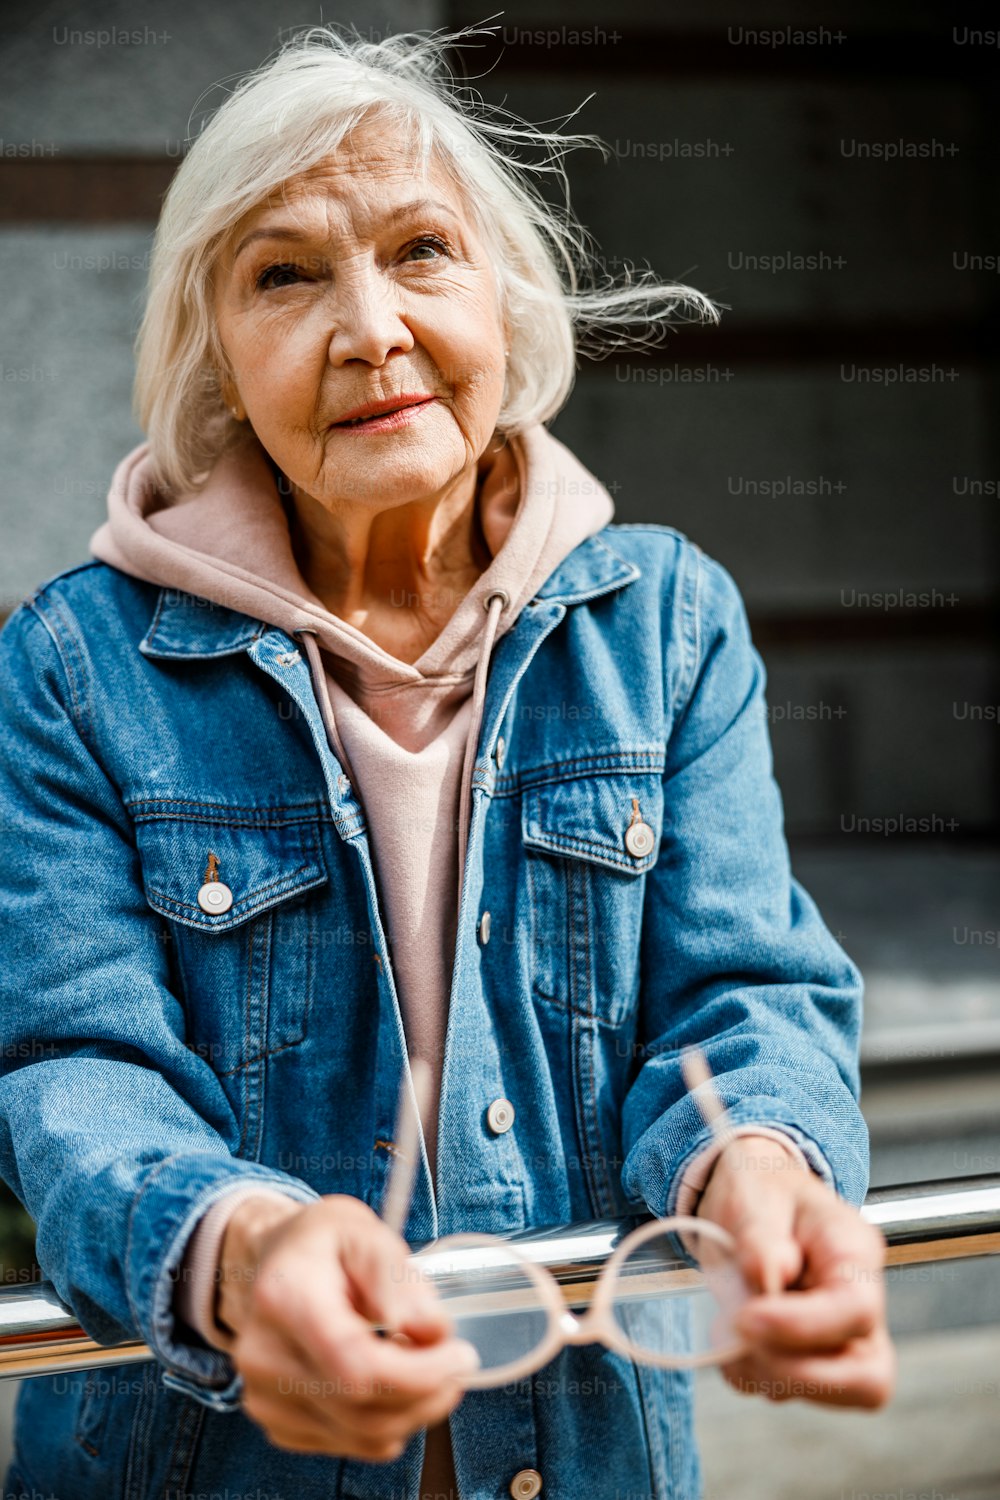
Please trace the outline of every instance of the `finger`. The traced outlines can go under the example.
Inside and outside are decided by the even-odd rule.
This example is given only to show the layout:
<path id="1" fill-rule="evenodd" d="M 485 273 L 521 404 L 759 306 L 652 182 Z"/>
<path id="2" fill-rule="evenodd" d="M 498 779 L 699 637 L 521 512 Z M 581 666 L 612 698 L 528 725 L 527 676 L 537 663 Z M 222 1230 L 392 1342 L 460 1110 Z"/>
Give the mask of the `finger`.
<path id="1" fill-rule="evenodd" d="M 870 1289 L 845 1287 L 841 1290 L 817 1289 L 787 1292 L 781 1295 L 751 1299 L 739 1310 L 734 1322 L 737 1331 L 754 1344 L 760 1343 L 792 1350 L 831 1350 L 840 1348 L 851 1340 L 869 1336 L 881 1320 L 882 1312 L 881 1302 Z"/>
<path id="2" fill-rule="evenodd" d="M 241 1408 L 246 1416 L 263 1431 L 269 1442 L 276 1446 L 299 1452 L 323 1452 L 333 1455 L 346 1456 L 346 1446 L 352 1441 L 346 1430 L 341 1433 L 331 1424 L 318 1423 L 313 1416 L 304 1417 L 289 1411 L 288 1406 L 267 1394 L 246 1392 L 241 1399 Z"/>
<path id="3" fill-rule="evenodd" d="M 728 1200 L 723 1225 L 736 1240 L 738 1265 L 750 1292 L 778 1293 L 797 1279 L 803 1267 L 803 1256 L 794 1231 L 796 1208 L 793 1196 L 786 1191 L 769 1191 L 767 1185 L 755 1182 L 753 1193 L 742 1189 Z"/>
<path id="4" fill-rule="evenodd" d="M 398 1394 L 405 1400 L 425 1396 L 442 1382 L 479 1366 L 472 1347 L 462 1340 L 444 1335 L 444 1326 L 403 1313 L 403 1321 L 425 1337 L 437 1335 L 435 1342 L 398 1341 L 379 1337 L 347 1296 L 345 1278 L 338 1265 L 324 1256 L 322 1273 L 312 1272 L 307 1259 L 297 1252 L 294 1261 L 294 1285 L 289 1267 L 275 1266 L 281 1273 L 255 1286 L 254 1305 L 262 1321 L 301 1353 L 302 1362 L 317 1374 L 338 1381 L 350 1400 Z M 415 1286 L 411 1284 L 410 1296 L 416 1296 Z"/>
<path id="5" fill-rule="evenodd" d="M 268 1403 L 276 1410 L 284 1410 L 287 1422 L 309 1422 L 325 1424 L 338 1430 L 362 1430 L 375 1437 L 392 1437 L 441 1421 L 463 1397 L 464 1392 L 460 1385 L 450 1381 L 442 1382 L 431 1395 L 421 1398 L 404 1397 L 398 1392 L 383 1390 L 371 1398 L 358 1397 L 348 1389 L 343 1381 L 334 1378 L 306 1376 L 294 1382 L 291 1395 L 276 1394 L 273 1387 L 259 1386 L 254 1389 L 255 1400 Z"/>
<path id="6" fill-rule="evenodd" d="M 373 1322 L 382 1322 L 393 1328 L 399 1327 L 406 1316 L 422 1310 L 428 1317 L 438 1304 L 433 1281 L 413 1257 L 404 1239 L 374 1217 L 367 1216 L 349 1219 L 338 1232 L 340 1262 L 349 1284 L 353 1303 L 362 1316 Z"/>
<path id="7" fill-rule="evenodd" d="M 367 1403 L 347 1404 L 342 1381 L 300 1373 L 277 1385 L 255 1379 L 245 1385 L 240 1401 L 245 1414 L 265 1430 L 271 1440 L 302 1451 L 322 1451 L 363 1457 L 373 1453 L 378 1446 L 406 1442 L 414 1430 L 443 1421 L 465 1392 L 458 1386 L 444 1383 L 429 1398 L 397 1404 L 384 1396 Z"/>
<path id="8" fill-rule="evenodd" d="M 399 1315 L 398 1330 L 420 1343 L 429 1343 L 454 1334 L 454 1321 L 446 1303 L 430 1284 L 428 1288 L 414 1290 L 412 1303 Z"/>
<path id="9" fill-rule="evenodd" d="M 800 1358 L 758 1351 L 726 1366 L 722 1372 L 728 1383 L 743 1394 L 759 1395 L 773 1402 L 800 1399 L 832 1406 L 877 1409 L 890 1399 L 895 1385 L 896 1357 L 891 1341 L 883 1329 L 868 1338 L 856 1341 L 835 1357 Z"/>
<path id="10" fill-rule="evenodd" d="M 263 1398 L 248 1413 L 274 1446 L 301 1453 L 320 1453 L 382 1463 L 397 1457 L 405 1446 L 405 1439 L 381 1437 L 355 1422 L 350 1424 L 334 1422 L 322 1416 L 301 1420 L 290 1420 L 286 1409 L 279 1403 Z"/>
<path id="11" fill-rule="evenodd" d="M 851 1339 L 868 1335 L 885 1316 L 884 1274 L 885 1243 L 881 1234 L 863 1220 L 854 1208 L 828 1193 L 812 1195 L 800 1202 L 795 1227 L 806 1260 L 798 1291 L 782 1296 L 771 1295 L 748 1300 L 737 1318 L 740 1331 L 748 1339 L 795 1348 L 836 1349 Z"/>
<path id="12" fill-rule="evenodd" d="M 253 1321 L 257 1327 L 266 1327 L 310 1360 L 314 1358 L 315 1328 L 332 1326 L 354 1332 L 370 1329 L 370 1323 L 359 1313 L 352 1300 L 348 1280 L 339 1264 L 335 1243 L 327 1236 L 320 1240 L 314 1228 L 309 1240 L 305 1240 L 301 1228 L 296 1243 L 286 1249 L 274 1251 L 257 1277 L 252 1290 Z"/>
<path id="13" fill-rule="evenodd" d="M 362 1435 L 366 1445 L 406 1444 L 414 1432 L 422 1428 L 436 1425 L 445 1419 L 465 1394 L 460 1387 L 444 1384 L 430 1397 L 396 1405 L 384 1400 L 352 1407 L 349 1420 L 345 1423 L 343 1406 L 335 1402 L 332 1408 L 322 1400 L 317 1400 L 306 1417 L 297 1413 L 294 1420 L 299 1430 L 316 1435 L 335 1434 L 339 1452 L 349 1435 L 353 1438 Z"/>
<path id="14" fill-rule="evenodd" d="M 439 1395 L 448 1411 L 463 1396 L 462 1372 L 455 1373 L 453 1367 L 450 1373 L 435 1378 L 425 1387 L 415 1388 L 383 1378 L 374 1378 L 364 1382 L 355 1382 L 349 1377 L 328 1377 L 321 1394 L 337 1401 L 349 1401 L 352 1412 L 360 1418 L 376 1413 L 417 1410 L 426 1401 L 434 1401 Z"/>
<path id="15" fill-rule="evenodd" d="M 243 1381 L 242 1402 L 249 1398 L 279 1398 L 290 1412 L 298 1406 L 304 1413 L 318 1392 L 322 1374 L 300 1348 L 286 1337 L 284 1332 L 258 1322 L 239 1334 L 231 1351 L 231 1357 Z"/>
<path id="16" fill-rule="evenodd" d="M 349 1199 L 337 1205 L 336 1212 L 317 1213 L 299 1223 L 294 1243 L 269 1258 L 266 1279 L 282 1288 L 286 1308 L 293 1308 L 301 1321 L 304 1298 L 317 1289 L 335 1291 L 362 1323 L 378 1323 L 394 1329 L 408 1323 L 446 1330 L 447 1323 L 433 1279 L 412 1255 L 406 1242 L 362 1204 Z"/>
<path id="17" fill-rule="evenodd" d="M 381 1339 L 350 1305 L 312 1292 L 303 1293 L 301 1320 L 293 1334 L 284 1319 L 289 1316 L 286 1306 L 279 1323 L 256 1322 L 236 1339 L 231 1355 L 246 1380 L 271 1390 L 281 1382 L 287 1394 L 305 1398 L 341 1399 L 358 1408 L 372 1402 L 398 1407 L 425 1398 L 444 1386 L 451 1393 L 463 1373 L 478 1368 L 478 1356 L 464 1340 L 440 1336 L 431 1344 L 414 1343 L 405 1337 Z"/>
<path id="18" fill-rule="evenodd" d="M 458 1386 L 449 1389 L 443 1387 L 431 1397 L 425 1400 L 411 1403 L 404 1408 L 386 1408 L 371 1412 L 363 1410 L 358 1413 L 358 1418 L 372 1434 L 390 1439 L 401 1437 L 407 1438 L 420 1428 L 435 1426 L 444 1421 L 465 1394 Z"/>
<path id="19" fill-rule="evenodd" d="M 318 1368 L 340 1380 L 348 1399 L 368 1400 L 375 1396 L 406 1399 L 423 1398 L 443 1382 L 453 1380 L 477 1368 L 479 1363 L 475 1350 L 463 1339 L 445 1338 L 430 1346 L 421 1346 L 402 1340 L 378 1338 L 366 1323 L 359 1329 L 340 1327 L 336 1329 L 316 1328 L 310 1337 Z"/>
<path id="20" fill-rule="evenodd" d="M 790 1222 L 786 1225 L 783 1215 L 772 1220 L 761 1217 L 746 1227 L 738 1239 L 738 1257 L 741 1271 L 748 1286 L 768 1294 L 778 1293 L 796 1281 L 803 1267 L 803 1255 L 800 1247 L 792 1237 Z"/>
<path id="21" fill-rule="evenodd" d="M 880 1274 L 885 1264 L 886 1249 L 884 1237 L 879 1230 L 865 1221 L 854 1207 L 831 1195 L 811 1195 L 799 1204 L 796 1223 L 796 1233 L 804 1251 L 811 1285 L 835 1284 L 848 1279 L 860 1283 L 870 1280 L 880 1283 Z"/>
<path id="22" fill-rule="evenodd" d="M 850 1405 L 839 1376 L 829 1374 L 824 1378 L 815 1376 L 808 1378 L 800 1370 L 781 1367 L 763 1359 L 748 1359 L 725 1371 L 725 1378 L 740 1394 L 758 1397 L 776 1404 L 792 1400 L 805 1400 L 820 1404 Z"/>

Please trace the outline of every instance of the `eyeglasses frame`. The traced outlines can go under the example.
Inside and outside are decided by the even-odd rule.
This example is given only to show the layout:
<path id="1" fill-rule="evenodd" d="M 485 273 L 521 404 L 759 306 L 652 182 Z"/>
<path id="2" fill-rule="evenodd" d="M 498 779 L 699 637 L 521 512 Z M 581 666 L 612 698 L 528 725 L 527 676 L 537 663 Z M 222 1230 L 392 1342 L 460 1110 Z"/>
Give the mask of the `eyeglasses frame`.
<path id="1" fill-rule="evenodd" d="M 545 1337 L 522 1359 L 485 1370 L 465 1372 L 457 1377 L 463 1389 L 487 1389 L 509 1384 L 539 1370 L 566 1347 L 598 1342 L 625 1358 L 666 1369 L 691 1369 L 728 1363 L 746 1354 L 748 1346 L 742 1338 L 718 1349 L 689 1354 L 657 1354 L 632 1343 L 616 1323 L 612 1309 L 619 1267 L 640 1245 L 666 1233 L 696 1235 L 719 1246 L 737 1266 L 736 1241 L 722 1226 L 700 1216 L 653 1217 L 624 1236 L 602 1266 L 588 1308 L 579 1318 L 568 1308 L 553 1274 L 520 1252 L 514 1243 L 496 1234 L 462 1232 L 431 1241 L 410 1257 L 412 1263 L 431 1252 L 435 1257 L 447 1250 L 495 1246 L 516 1261 L 533 1283 L 548 1321 Z M 380 1218 L 401 1235 L 410 1208 L 418 1141 L 418 1120 L 425 1119 L 431 1079 L 429 1063 L 415 1056 L 409 1060 L 416 1107 L 415 1111 L 403 1077 L 400 1092 L 394 1152 Z M 704 1055 L 694 1047 L 681 1054 L 685 1080 L 713 1134 L 727 1144 L 732 1136 L 725 1109 L 715 1089 Z M 705 1278 L 701 1270 L 691 1269 L 691 1288 L 700 1288 Z"/>

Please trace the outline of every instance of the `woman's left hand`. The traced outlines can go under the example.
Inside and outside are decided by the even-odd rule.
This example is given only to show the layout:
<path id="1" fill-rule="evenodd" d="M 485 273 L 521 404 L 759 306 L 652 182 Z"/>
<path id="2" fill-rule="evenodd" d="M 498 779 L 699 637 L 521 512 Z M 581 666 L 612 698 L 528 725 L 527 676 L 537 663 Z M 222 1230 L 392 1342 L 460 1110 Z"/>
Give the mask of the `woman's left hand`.
<path id="1" fill-rule="evenodd" d="M 751 1294 L 733 1323 L 750 1347 L 746 1355 L 722 1367 L 725 1378 L 738 1391 L 780 1401 L 797 1398 L 839 1406 L 879 1408 L 889 1400 L 895 1387 L 896 1354 L 887 1329 L 884 1282 L 885 1238 L 796 1157 L 771 1137 L 739 1136 L 718 1157 L 696 1212 L 728 1229 L 738 1243 L 741 1268 Z"/>

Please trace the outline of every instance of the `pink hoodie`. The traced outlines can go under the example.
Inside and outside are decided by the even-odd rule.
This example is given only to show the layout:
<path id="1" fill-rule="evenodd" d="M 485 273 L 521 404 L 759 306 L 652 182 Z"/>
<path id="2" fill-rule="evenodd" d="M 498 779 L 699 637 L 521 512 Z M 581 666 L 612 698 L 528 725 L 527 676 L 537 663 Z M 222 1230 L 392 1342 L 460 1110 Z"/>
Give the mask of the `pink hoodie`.
<path id="1" fill-rule="evenodd" d="M 535 425 L 480 461 L 479 519 L 493 561 L 457 606 L 442 632 L 414 664 L 403 663 L 325 607 L 304 581 L 297 564 L 275 468 L 251 431 L 216 463 L 203 490 L 173 497 L 160 493 L 153 482 L 148 444 L 139 445 L 118 464 L 108 499 L 108 518 L 90 537 L 91 554 L 133 576 L 200 596 L 300 636 L 331 746 L 363 804 L 409 1054 L 428 1059 L 434 1085 L 424 1139 L 434 1172 L 437 1112 L 472 772 L 491 650 L 527 602 L 573 548 L 610 522 L 615 507 L 606 489 L 545 426 Z M 221 1335 L 213 1314 L 216 1268 L 226 1221 L 240 1199 L 269 1190 L 254 1186 L 230 1189 L 206 1214 L 189 1242 L 174 1302 L 179 1315 L 211 1343 Z M 446 1422 L 430 1430 L 422 1485 L 444 1494 L 455 1484 Z M 716 1153 L 710 1149 L 691 1163 L 681 1198 L 690 1208 Z"/>

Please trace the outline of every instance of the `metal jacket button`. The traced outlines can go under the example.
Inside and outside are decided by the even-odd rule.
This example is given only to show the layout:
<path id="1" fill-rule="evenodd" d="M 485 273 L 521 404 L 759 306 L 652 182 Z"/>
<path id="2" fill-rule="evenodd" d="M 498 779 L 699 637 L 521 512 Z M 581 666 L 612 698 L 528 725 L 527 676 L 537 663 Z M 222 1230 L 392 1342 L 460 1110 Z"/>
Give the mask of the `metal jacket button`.
<path id="1" fill-rule="evenodd" d="M 487 1112 L 487 1121 L 492 1131 L 497 1134 L 505 1133 L 513 1124 L 515 1112 L 513 1104 L 507 1098 L 500 1098 L 493 1101 Z"/>
<path id="2" fill-rule="evenodd" d="M 655 844 L 655 835 L 653 829 L 642 818 L 638 799 L 633 797 L 631 801 L 631 820 L 625 831 L 624 838 L 626 849 L 634 858 L 642 858 L 651 852 Z"/>
<path id="3" fill-rule="evenodd" d="M 510 1495 L 517 1500 L 532 1500 L 540 1494 L 542 1487 L 542 1477 L 537 1469 L 528 1468 L 518 1471 L 510 1482 L 509 1489 Z"/>
<path id="4" fill-rule="evenodd" d="M 504 762 L 506 750 L 506 746 L 504 737 L 500 736 L 497 741 L 495 752 L 495 757 L 498 770 L 502 769 Z"/>
<path id="5" fill-rule="evenodd" d="M 491 926 L 491 913 L 487 910 L 482 913 L 479 923 L 479 940 L 484 947 L 489 942 Z"/>
<path id="6" fill-rule="evenodd" d="M 197 896 L 198 905 L 205 911 L 213 914 L 222 913 L 230 909 L 233 903 L 233 894 L 230 888 L 223 882 L 217 880 L 207 882 L 200 887 Z"/>
<path id="7" fill-rule="evenodd" d="M 631 823 L 625 833 L 625 844 L 628 851 L 633 857 L 640 858 L 646 856 L 652 851 L 655 841 L 655 835 L 650 825 L 643 821 Z"/>

